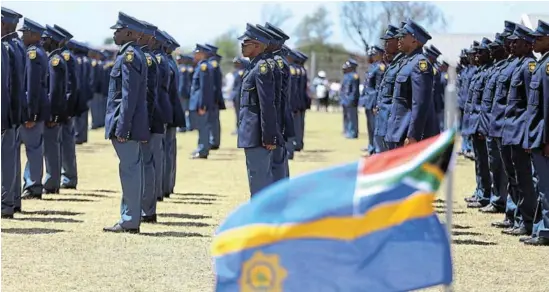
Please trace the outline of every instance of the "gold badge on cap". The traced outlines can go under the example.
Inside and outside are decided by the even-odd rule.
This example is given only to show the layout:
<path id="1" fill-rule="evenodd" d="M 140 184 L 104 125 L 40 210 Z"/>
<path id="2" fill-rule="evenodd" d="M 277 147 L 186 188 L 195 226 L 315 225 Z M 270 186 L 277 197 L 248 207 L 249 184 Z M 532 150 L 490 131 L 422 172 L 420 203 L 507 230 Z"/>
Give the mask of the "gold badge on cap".
<path id="1" fill-rule="evenodd" d="M 534 72 L 536 66 L 536 62 L 529 62 L 528 67 L 528 68 L 531 73 Z"/>
<path id="2" fill-rule="evenodd" d="M 37 54 L 36 51 L 37 50 L 30 50 L 28 53 L 29 60 L 30 59 L 32 60 L 35 59 Z"/>
<path id="3" fill-rule="evenodd" d="M 428 67 L 427 61 L 423 60 L 420 60 L 419 63 L 419 67 L 420 71 L 426 71 Z"/>
<path id="4" fill-rule="evenodd" d="M 203 63 L 200 67 L 201 71 L 206 71 L 207 69 L 207 64 Z"/>
<path id="5" fill-rule="evenodd" d="M 54 66 L 54 67 L 59 65 L 60 59 L 59 57 L 55 56 L 54 56 L 51 61 L 52 66 Z"/>

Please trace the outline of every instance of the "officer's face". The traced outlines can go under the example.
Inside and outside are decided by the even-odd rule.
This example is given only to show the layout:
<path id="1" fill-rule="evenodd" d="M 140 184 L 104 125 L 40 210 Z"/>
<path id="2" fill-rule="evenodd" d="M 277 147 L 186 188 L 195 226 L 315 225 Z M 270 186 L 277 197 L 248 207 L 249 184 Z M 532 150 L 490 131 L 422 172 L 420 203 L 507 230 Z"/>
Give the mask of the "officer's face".
<path id="1" fill-rule="evenodd" d="M 243 56 L 246 57 L 253 57 L 257 56 L 260 52 L 259 53 L 260 44 L 256 42 L 252 41 L 243 41 L 245 42 L 241 43 L 241 51 Z"/>
<path id="2" fill-rule="evenodd" d="M 504 44 L 504 48 L 507 54 L 512 54 L 512 50 L 511 47 L 512 41 L 510 39 L 506 38 L 505 37 Z"/>
<path id="3" fill-rule="evenodd" d="M 29 30 L 25 30 L 24 32 L 23 30 L 22 37 L 23 43 L 27 46 L 38 43 L 41 39 L 41 35 L 30 31 Z"/>
<path id="4" fill-rule="evenodd" d="M 545 36 L 541 37 L 536 37 L 534 41 L 533 48 L 534 51 L 538 53 L 544 53 L 548 51 L 549 49 L 549 36 Z"/>
<path id="5" fill-rule="evenodd" d="M 197 62 L 198 62 L 206 58 L 206 56 L 204 52 L 198 51 L 199 52 L 195 52 L 194 57 L 194 61 Z"/>
<path id="6" fill-rule="evenodd" d="M 51 38 L 45 37 L 40 41 L 42 41 L 42 45 L 46 50 L 47 51 L 51 51 L 52 42 Z"/>
<path id="7" fill-rule="evenodd" d="M 399 38 L 398 45 L 398 49 L 403 52 L 409 52 L 415 43 L 415 39 L 409 34 Z"/>
<path id="8" fill-rule="evenodd" d="M 114 32 L 113 39 L 115 44 L 117 45 L 121 45 L 131 36 L 131 32 L 126 28 L 119 28 L 121 29 L 116 29 Z"/>
<path id="9" fill-rule="evenodd" d="M 513 41 L 511 46 L 513 53 L 513 54 L 517 55 L 521 55 L 519 56 L 526 54 L 530 49 L 531 51 L 531 44 L 522 39 L 518 39 Z"/>
<path id="10" fill-rule="evenodd" d="M 386 40 L 384 44 L 384 48 L 387 54 L 396 54 L 398 50 L 398 39 L 394 38 L 392 39 Z"/>

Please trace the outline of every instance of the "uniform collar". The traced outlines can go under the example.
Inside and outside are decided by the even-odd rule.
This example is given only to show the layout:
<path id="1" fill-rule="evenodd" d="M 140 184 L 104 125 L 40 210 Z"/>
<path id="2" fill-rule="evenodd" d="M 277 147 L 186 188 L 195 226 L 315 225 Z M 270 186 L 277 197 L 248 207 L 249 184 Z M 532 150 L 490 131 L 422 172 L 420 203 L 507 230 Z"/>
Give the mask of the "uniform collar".
<path id="1" fill-rule="evenodd" d="M 150 51 L 148 45 L 143 45 L 140 49 L 144 52 L 149 52 Z"/>
<path id="2" fill-rule="evenodd" d="M 60 54 L 62 52 L 62 48 L 58 48 L 50 52 L 49 56 L 54 56 L 52 55 Z"/>
<path id="3" fill-rule="evenodd" d="M 259 60 L 263 59 L 263 58 L 265 54 L 266 53 L 261 53 L 254 58 L 250 60 L 250 65 L 252 65 L 252 66 L 256 64 Z"/>
<path id="4" fill-rule="evenodd" d="M 130 41 L 122 45 L 118 53 L 119 55 L 125 52 L 125 50 L 129 47 L 135 42 L 132 41 Z"/>
<path id="5" fill-rule="evenodd" d="M 541 56 L 540 61 L 545 60 L 549 55 L 549 51 L 545 53 Z"/>
<path id="6" fill-rule="evenodd" d="M 423 52 L 423 48 L 421 47 L 416 48 L 413 52 L 412 50 L 412 53 L 409 55 L 407 56 L 412 57 L 418 54 L 422 54 Z"/>
<path id="7" fill-rule="evenodd" d="M 2 37 L 2 40 L 6 39 L 6 40 L 10 39 L 8 40 L 15 39 L 19 39 L 19 36 L 16 31 L 9 33 Z"/>

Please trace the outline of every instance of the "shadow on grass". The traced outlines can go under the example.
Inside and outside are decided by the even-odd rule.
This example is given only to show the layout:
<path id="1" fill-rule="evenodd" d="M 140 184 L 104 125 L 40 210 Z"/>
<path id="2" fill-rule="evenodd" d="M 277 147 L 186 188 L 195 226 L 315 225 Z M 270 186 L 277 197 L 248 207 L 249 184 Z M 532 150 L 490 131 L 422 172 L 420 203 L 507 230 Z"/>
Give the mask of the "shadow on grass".
<path id="1" fill-rule="evenodd" d="M 210 224 L 199 222 L 194 222 L 190 221 L 192 222 L 157 222 L 156 224 L 160 225 L 169 226 L 176 226 L 195 227 L 207 227 L 212 225 Z"/>
<path id="2" fill-rule="evenodd" d="M 473 227 L 469 226 L 465 226 L 457 224 L 453 224 L 452 227 L 452 229 L 470 229 Z"/>
<path id="3" fill-rule="evenodd" d="M 216 198 L 200 197 L 185 197 L 183 198 L 174 198 L 171 200 L 176 201 L 192 201 L 197 200 L 195 201 L 213 202 L 218 200 Z"/>
<path id="4" fill-rule="evenodd" d="M 185 219 L 208 219 L 213 217 L 211 216 L 200 215 L 181 213 L 158 213 L 157 215 L 160 217 L 176 218 Z"/>
<path id="5" fill-rule="evenodd" d="M 225 197 L 222 195 L 217 194 L 201 193 L 174 193 L 173 195 L 179 196 L 183 196 L 194 197 L 194 196 L 201 197 Z"/>
<path id="6" fill-rule="evenodd" d="M 15 218 L 12 220 L 23 221 L 42 222 L 61 223 L 79 223 L 83 222 L 82 220 L 78 220 L 70 218 L 48 217 L 30 217 L 26 218 Z"/>
<path id="7" fill-rule="evenodd" d="M 169 231 L 167 232 L 146 233 L 140 233 L 138 234 L 143 236 L 158 237 L 170 237 L 181 238 L 202 237 L 211 237 L 208 235 L 204 235 L 199 233 L 185 232 L 179 232 Z"/>
<path id="8" fill-rule="evenodd" d="M 481 241 L 469 239 L 453 239 L 452 242 L 457 245 L 469 245 L 486 246 L 490 246 L 497 245 L 497 243 L 491 242 Z"/>
<path id="9" fill-rule="evenodd" d="M 481 233 L 466 231 L 452 231 L 452 235 L 458 236 L 462 235 L 466 235 L 475 236 L 481 235 Z"/>
<path id="10" fill-rule="evenodd" d="M 85 197 L 102 198 L 107 198 L 110 196 L 102 194 L 88 193 L 63 193 L 60 195 L 65 196 L 65 195 L 68 196 Z"/>
<path id="11" fill-rule="evenodd" d="M 2 233 L 11 234 L 29 235 L 50 234 L 64 232 L 64 230 L 57 229 L 39 228 L 2 228 Z"/>
<path id="12" fill-rule="evenodd" d="M 109 193 L 117 193 L 117 191 L 104 189 L 97 189 L 93 190 L 89 190 L 89 191 L 94 192 Z"/>
<path id="13" fill-rule="evenodd" d="M 328 149 L 313 149 L 307 150 L 303 149 L 305 150 L 301 150 L 301 152 L 306 153 L 329 153 L 334 152 L 334 150 Z"/>
<path id="14" fill-rule="evenodd" d="M 51 215 L 70 216 L 74 216 L 83 214 L 85 213 L 77 212 L 66 211 L 48 210 L 41 210 L 37 211 L 22 211 L 21 214 L 28 215 L 43 215 L 47 216 Z"/>
<path id="15" fill-rule="evenodd" d="M 42 200 L 47 201 L 51 201 L 68 202 L 96 202 L 95 200 L 79 198 L 45 198 Z"/>
<path id="16" fill-rule="evenodd" d="M 454 210 L 453 209 L 452 214 L 466 214 L 466 212 L 464 211 Z M 446 211 L 444 209 L 440 210 L 437 209 L 436 212 L 438 214 L 446 214 Z"/>
<path id="17" fill-rule="evenodd" d="M 172 201 L 169 203 L 180 204 L 198 205 L 213 205 L 213 203 L 209 202 L 191 201 L 174 201 L 176 200 Z"/>

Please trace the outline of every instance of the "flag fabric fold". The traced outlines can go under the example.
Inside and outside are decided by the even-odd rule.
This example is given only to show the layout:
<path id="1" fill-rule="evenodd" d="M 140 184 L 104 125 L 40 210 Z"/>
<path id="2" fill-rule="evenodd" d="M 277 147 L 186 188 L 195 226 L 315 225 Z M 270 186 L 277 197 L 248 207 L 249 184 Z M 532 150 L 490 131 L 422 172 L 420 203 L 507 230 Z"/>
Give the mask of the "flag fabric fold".
<path id="1" fill-rule="evenodd" d="M 448 168 L 453 154 L 455 131 L 449 130 L 437 136 L 412 145 L 370 157 L 360 161 L 314 172 L 277 183 L 267 188 L 229 215 L 219 228 L 212 244 L 212 255 L 215 259 L 216 291 L 268 292 L 299 291 L 408 291 L 452 282 L 452 268 L 450 248 L 446 231 L 437 216 L 433 206 L 435 195 Z"/>

